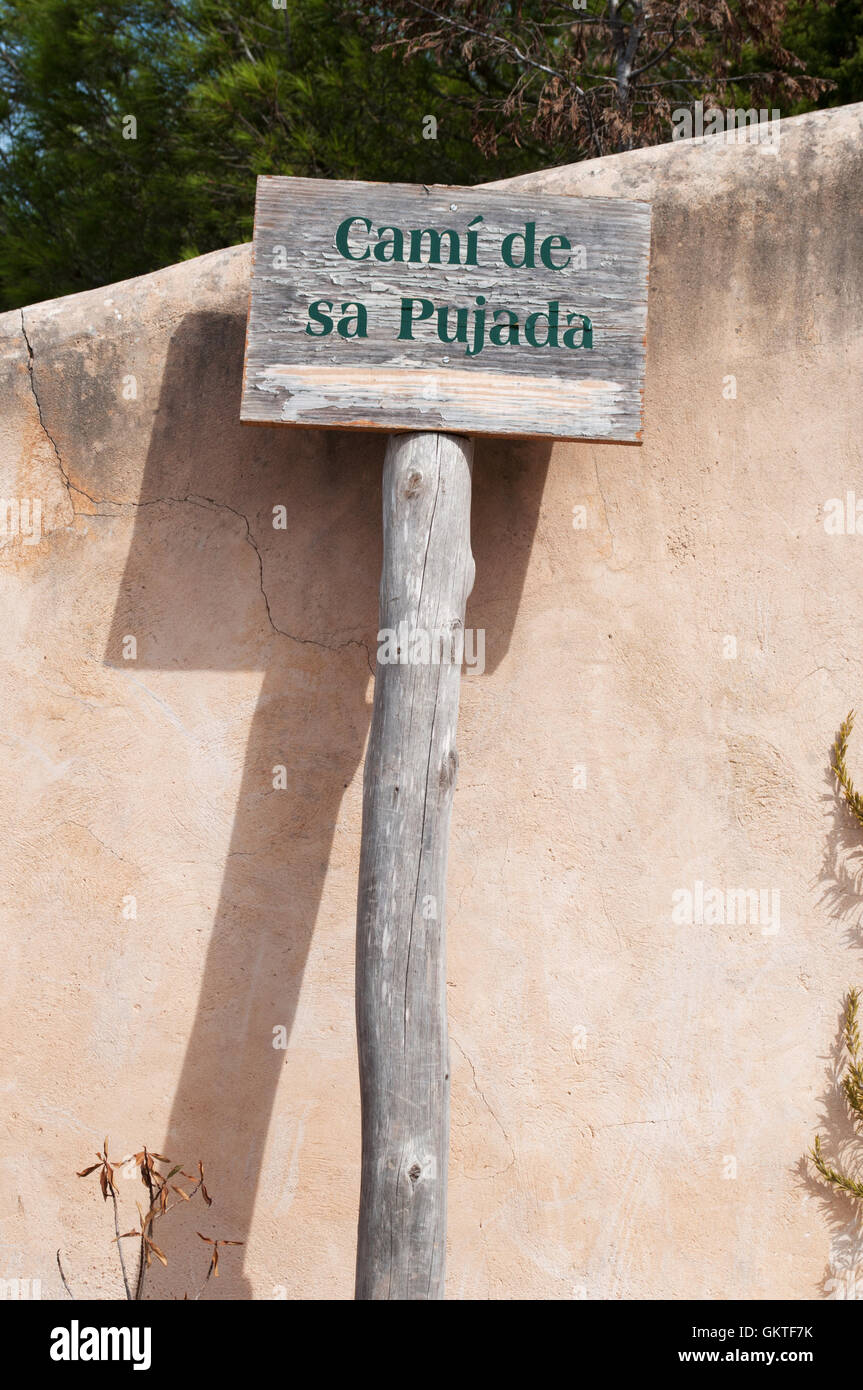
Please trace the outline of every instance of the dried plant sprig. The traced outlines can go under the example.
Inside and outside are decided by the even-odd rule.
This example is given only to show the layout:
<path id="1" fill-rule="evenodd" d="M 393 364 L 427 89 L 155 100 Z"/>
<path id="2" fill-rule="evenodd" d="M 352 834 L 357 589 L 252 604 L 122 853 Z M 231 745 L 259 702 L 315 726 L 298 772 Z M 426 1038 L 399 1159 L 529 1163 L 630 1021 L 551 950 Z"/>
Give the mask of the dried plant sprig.
<path id="1" fill-rule="evenodd" d="M 863 1183 L 832 1167 L 825 1158 L 822 1151 L 820 1136 L 816 1136 L 813 1147 L 810 1151 L 810 1156 L 815 1166 L 824 1179 L 833 1186 L 846 1192 L 859 1200 L 863 1200 Z"/>
<path id="2" fill-rule="evenodd" d="M 167 1258 L 164 1254 L 155 1244 L 147 1232 L 151 1228 L 155 1213 L 151 1211 L 145 1218 L 138 1203 L 138 1208 L 141 1224 L 141 1229 L 134 1228 L 118 1236 L 117 1241 L 130 1237 L 137 1237 L 141 1239 L 146 1266 L 150 1267 L 152 1254 L 156 1256 L 164 1266 L 167 1266 Z"/>
<path id="3" fill-rule="evenodd" d="M 859 1024 L 858 1019 L 860 996 L 860 990 L 855 986 L 850 989 L 846 1002 L 845 1025 L 845 1044 L 853 1064 L 857 1065 L 859 1061 L 860 1047 Z"/>
<path id="4" fill-rule="evenodd" d="M 855 711 L 852 709 L 841 724 L 832 750 L 833 754 L 832 769 L 843 792 L 846 804 L 859 823 L 863 826 L 863 797 L 855 788 L 847 766 L 846 756 L 851 733 L 854 727 Z"/>
<path id="5" fill-rule="evenodd" d="M 153 1234 L 155 1223 L 181 1202 L 189 1204 L 199 1191 L 208 1208 L 214 1202 L 205 1185 L 203 1163 L 199 1160 L 197 1176 L 185 1171 L 182 1164 L 174 1164 L 164 1173 L 157 1165 L 169 1165 L 171 1161 L 167 1156 L 148 1149 L 146 1145 L 139 1151 L 117 1162 L 109 1160 L 107 1138 L 102 1151 L 97 1151 L 98 1162 L 80 1171 L 77 1175 L 83 1177 L 97 1171 L 104 1201 L 111 1195 L 114 1211 L 115 1238 L 111 1243 L 117 1245 L 127 1300 L 142 1299 L 146 1273 L 155 1257 L 165 1267 L 168 1263 L 167 1256 L 155 1241 Z M 140 1177 L 149 1197 L 146 1212 L 138 1203 L 139 1226 L 120 1232 L 115 1168 L 134 1164 L 140 1171 Z M 139 1242 L 138 1269 L 133 1293 L 125 1264 L 122 1241 L 135 1237 Z M 202 1290 L 211 1275 L 218 1276 L 218 1246 L 243 1242 L 220 1240 L 216 1242 Z M 169 1181 L 179 1175 L 191 1185 L 190 1189 L 177 1182 Z M 70 1292 L 58 1258 L 58 1263 L 64 1286 Z M 169 1193 L 177 1194 L 169 1201 Z"/>
<path id="6" fill-rule="evenodd" d="M 60 1250 L 58 1249 L 56 1253 L 56 1260 L 62 1283 L 65 1290 L 70 1298 L 75 1298 L 68 1283 L 62 1266 Z"/>
<path id="7" fill-rule="evenodd" d="M 108 1155 L 108 1139 L 106 1135 L 102 1152 L 97 1151 L 97 1158 L 101 1161 L 95 1165 L 91 1165 L 76 1174 L 80 1177 L 85 1177 L 97 1169 L 100 1170 L 100 1184 L 104 1201 L 110 1195 L 112 1200 L 115 1231 L 119 1241 L 119 1215 L 117 1199 L 118 1190 L 114 1178 L 114 1168 L 111 1164 Z M 127 1299 L 133 1299 L 122 1249 L 118 1243 L 118 1250 L 123 1281 Z"/>
<path id="8" fill-rule="evenodd" d="M 199 1161 L 198 1165 L 199 1173 L 199 1185 L 201 1192 L 206 1204 L 208 1207 L 212 1205 L 212 1200 L 207 1191 L 204 1181 L 204 1174 L 203 1163 Z"/>
<path id="9" fill-rule="evenodd" d="M 848 1061 L 842 1081 L 842 1088 L 855 1124 L 863 1124 L 863 1064 L 859 1026 L 860 990 L 852 986 L 846 999 L 843 1034 Z M 828 1183 L 858 1199 L 863 1200 L 863 1182 L 832 1166 L 824 1156 L 820 1136 L 816 1136 L 810 1156 L 817 1170 Z"/>
<path id="10" fill-rule="evenodd" d="M 210 1275 L 214 1277 L 219 1277 L 219 1271 L 218 1267 L 219 1257 L 219 1248 L 223 1246 L 239 1246 L 245 1242 L 222 1239 L 213 1239 L 197 1232 L 200 1239 L 213 1246 L 213 1251 L 211 1257 L 210 1264 L 206 1278 L 209 1279 Z"/>
<path id="11" fill-rule="evenodd" d="M 844 1032 L 846 1049 L 850 1058 L 842 1083 L 847 1102 L 854 1115 L 855 1123 L 863 1123 L 863 1066 L 860 1055 L 860 1041 L 858 1015 L 860 994 L 857 987 L 850 989 L 846 1005 L 845 1026 Z"/>
<path id="12" fill-rule="evenodd" d="M 117 1189 L 114 1180 L 114 1169 L 108 1158 L 108 1140 L 106 1136 L 103 1151 L 96 1151 L 98 1162 L 76 1173 L 80 1177 L 85 1177 L 99 1169 L 99 1179 L 104 1201 L 107 1200 L 109 1190 L 116 1193 Z"/>
<path id="13" fill-rule="evenodd" d="M 843 1035 L 847 1061 L 841 1085 L 853 1124 L 860 1130 L 863 1125 L 863 1058 L 861 1052 L 859 1013 L 861 992 L 855 985 L 848 992 L 845 1003 Z M 855 711 L 851 709 L 841 724 L 832 751 L 831 768 L 842 790 L 846 804 L 860 825 L 863 826 L 863 797 L 855 788 L 847 766 L 847 750 L 855 719 Z M 863 1181 L 833 1166 L 824 1155 L 820 1136 L 816 1135 L 809 1157 L 820 1175 L 828 1184 L 859 1201 L 863 1201 Z"/>

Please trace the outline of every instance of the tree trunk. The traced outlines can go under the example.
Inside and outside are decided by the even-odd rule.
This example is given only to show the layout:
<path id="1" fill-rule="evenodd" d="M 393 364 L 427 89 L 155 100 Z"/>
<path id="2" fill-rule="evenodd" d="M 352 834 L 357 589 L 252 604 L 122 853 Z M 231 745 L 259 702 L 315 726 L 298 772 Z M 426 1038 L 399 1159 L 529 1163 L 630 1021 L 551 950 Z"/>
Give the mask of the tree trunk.
<path id="1" fill-rule="evenodd" d="M 457 770 L 456 735 L 466 599 L 473 585 L 474 565 L 470 547 L 471 441 L 459 435 L 422 433 L 395 436 L 388 442 L 383 479 L 383 563 L 380 596 L 380 629 L 372 725 L 365 765 L 361 856 L 358 893 L 356 1002 L 362 1109 L 362 1169 L 355 1298 L 362 1300 L 427 1300 L 443 1298 L 446 1236 L 446 1195 L 449 1128 L 449 1072 L 445 990 L 445 885 L 450 814 Z"/>

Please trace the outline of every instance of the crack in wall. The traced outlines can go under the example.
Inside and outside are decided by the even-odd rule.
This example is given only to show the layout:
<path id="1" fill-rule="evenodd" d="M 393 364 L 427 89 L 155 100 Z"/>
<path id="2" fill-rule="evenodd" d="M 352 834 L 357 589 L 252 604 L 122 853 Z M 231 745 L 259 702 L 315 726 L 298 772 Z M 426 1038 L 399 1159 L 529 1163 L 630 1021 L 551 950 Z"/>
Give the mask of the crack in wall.
<path id="1" fill-rule="evenodd" d="M 450 1031 L 450 1039 L 456 1046 L 471 1069 L 474 1087 L 481 1100 L 499 1128 L 509 1148 L 511 1156 L 509 1161 L 503 1168 L 495 1170 L 484 1176 L 489 1177 L 499 1176 L 505 1173 L 515 1164 L 516 1156 L 514 1147 L 500 1119 L 490 1104 L 478 1083 L 474 1064 L 465 1050 Z"/>
<path id="2" fill-rule="evenodd" d="M 74 504 L 71 497 L 72 483 L 63 465 L 62 458 L 57 443 L 47 428 L 44 418 L 40 400 L 36 389 L 34 373 L 35 367 L 35 354 L 26 327 L 23 307 L 20 311 L 21 330 L 27 352 L 27 360 L 28 374 L 31 392 L 36 408 L 40 427 L 53 448 L 64 485 L 67 491 L 74 516 L 76 515 Z"/>
<path id="3" fill-rule="evenodd" d="M 365 653 L 370 674 L 374 677 L 375 671 L 367 643 L 361 639 L 350 639 L 341 643 L 328 643 L 317 639 L 303 638 L 278 627 L 274 620 L 264 581 L 263 555 L 252 532 L 248 517 L 237 509 L 226 503 L 202 496 L 168 497 L 134 501 L 122 499 L 95 498 L 72 482 L 69 474 L 64 466 L 60 450 L 54 437 L 47 428 L 35 381 L 35 353 L 28 333 L 22 308 L 20 312 L 21 333 L 26 347 L 29 382 L 41 429 L 52 447 L 63 483 L 68 495 L 73 517 L 88 516 L 113 517 L 117 512 L 94 512 L 80 513 L 75 506 L 73 492 L 86 499 L 95 506 L 138 509 L 158 505 L 194 505 L 211 509 L 223 509 L 229 511 L 244 523 L 246 530 L 245 538 L 255 552 L 258 560 L 260 590 L 271 629 L 278 635 L 298 644 L 314 646 L 324 650 L 337 651 L 352 647 L 361 647 Z"/>
<path id="4" fill-rule="evenodd" d="M 130 861 L 126 859 L 104 841 L 88 826 L 73 820 L 65 820 L 60 823 L 61 828 L 65 826 L 70 826 L 78 829 L 84 832 L 97 842 L 107 852 L 124 864 L 130 865 Z M 137 864 L 130 867 L 138 868 Z"/>
<path id="5" fill-rule="evenodd" d="M 600 476 L 598 462 L 594 456 L 594 466 L 597 485 L 603 505 L 606 526 L 611 543 L 613 557 L 617 559 L 616 545 L 614 533 L 611 527 L 610 522 L 607 500 Z"/>

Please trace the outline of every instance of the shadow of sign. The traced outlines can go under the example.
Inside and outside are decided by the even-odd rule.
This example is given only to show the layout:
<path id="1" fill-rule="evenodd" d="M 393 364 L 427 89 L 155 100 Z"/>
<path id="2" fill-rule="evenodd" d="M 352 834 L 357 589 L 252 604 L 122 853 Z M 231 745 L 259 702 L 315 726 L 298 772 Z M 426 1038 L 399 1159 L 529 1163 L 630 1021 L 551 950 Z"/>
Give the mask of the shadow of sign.
<path id="1" fill-rule="evenodd" d="M 247 1243 L 277 1089 L 291 1093 L 291 1053 L 273 1047 L 273 1027 L 284 1026 L 290 1036 L 344 792 L 361 763 L 370 717 L 381 553 L 380 486 L 385 440 L 382 434 L 303 431 L 241 425 L 238 418 L 245 322 L 238 314 L 191 313 L 169 343 L 159 407 L 144 470 L 133 536 L 105 654 L 105 663 L 129 670 L 261 671 L 263 680 L 248 739 L 234 823 L 197 1002 L 161 1151 L 189 1165 L 203 1159 L 216 1201 L 203 1230 Z M 491 440 L 477 444 L 473 517 L 477 581 L 467 623 L 487 627 L 486 675 L 507 651 L 530 553 L 547 469 L 549 445 Z M 149 1295 L 170 1298 L 198 1288 L 208 1253 L 193 1233 L 203 1220 L 199 1208 L 175 1210 L 169 1267 L 153 1272 Z M 248 1246 L 226 1258 L 206 1297 L 249 1299 L 252 1288 L 241 1268 Z M 359 1132 L 355 1151 L 332 1156 L 359 1189 Z M 186 504 L 183 544 L 168 521 L 168 502 Z M 274 1285 L 290 1283 L 290 1217 L 284 1228 L 284 1272 L 274 1271 Z M 123 659 L 124 638 L 136 635 L 137 660 Z M 286 767 L 286 787 L 274 789 L 273 768 Z M 273 508 L 284 507 L 285 528 L 275 530 Z M 353 958 L 343 968 L 352 982 Z"/>

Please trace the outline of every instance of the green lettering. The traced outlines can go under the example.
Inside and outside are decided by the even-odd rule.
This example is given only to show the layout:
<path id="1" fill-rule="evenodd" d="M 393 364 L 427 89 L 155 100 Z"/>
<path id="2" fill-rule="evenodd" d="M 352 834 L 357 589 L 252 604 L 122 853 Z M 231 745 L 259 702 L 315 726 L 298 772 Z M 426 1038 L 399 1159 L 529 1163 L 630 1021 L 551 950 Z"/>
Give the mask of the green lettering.
<path id="1" fill-rule="evenodd" d="M 377 228 L 378 242 L 374 249 L 374 257 L 381 262 L 391 262 L 395 261 L 402 262 L 404 258 L 404 249 L 403 234 L 400 229 L 395 227 L 384 226 Z M 392 233 L 391 240 L 382 240 L 383 233 Z M 392 254 L 386 255 L 387 248 L 392 248 Z"/>
<path id="2" fill-rule="evenodd" d="M 535 246 L 536 226 L 535 222 L 527 222 L 524 233 L 510 233 L 504 238 L 501 248 L 502 259 L 506 265 L 512 268 L 535 268 Z M 514 251 L 516 239 L 520 239 L 524 244 L 523 258 L 519 261 L 514 260 Z"/>
<path id="3" fill-rule="evenodd" d="M 467 323 L 468 311 L 466 307 L 456 308 L 456 325 L 454 335 L 450 335 L 448 321 L 451 306 L 440 306 L 437 311 L 438 325 L 437 329 L 439 340 L 446 343 L 463 342 L 467 345 Z"/>
<path id="4" fill-rule="evenodd" d="M 367 310 L 361 302 L 355 301 L 350 301 L 341 304 L 342 315 L 337 326 L 337 333 L 345 339 L 352 338 L 367 338 Z M 350 331 L 352 324 L 355 331 Z M 354 312 L 348 313 L 349 308 Z"/>
<path id="5" fill-rule="evenodd" d="M 398 340 L 413 340 L 412 326 L 414 322 L 420 322 L 431 317 L 434 311 L 434 305 L 432 301 L 422 298 L 417 298 L 402 297 L 401 302 L 400 325 Z M 415 304 L 421 307 L 419 313 L 414 319 L 413 308 Z"/>
<path id="6" fill-rule="evenodd" d="M 321 306 L 327 311 L 332 311 L 333 305 L 331 301 L 318 300 L 310 304 L 308 312 L 310 321 L 305 328 L 306 334 L 312 336 L 326 336 L 332 331 L 333 325 L 329 312 L 323 312 Z M 312 323 L 321 324 L 320 330 L 313 329 Z"/>
<path id="7" fill-rule="evenodd" d="M 465 265 L 477 265 L 478 231 L 474 230 L 477 224 L 484 220 L 482 215 L 476 215 L 468 225 L 467 238 L 467 248 L 465 258 Z"/>
<path id="8" fill-rule="evenodd" d="M 499 324 L 496 321 L 489 331 L 489 341 L 498 346 L 519 344 L 519 323 L 517 314 L 512 310 L 505 308 L 495 309 L 494 316 L 495 322 L 500 315 L 507 315 L 507 322 Z M 501 336 L 506 333 L 506 337 Z"/>
<path id="9" fill-rule="evenodd" d="M 588 316 L 576 313 L 569 313 L 567 317 L 567 324 L 572 324 L 577 321 L 579 327 L 568 327 L 563 333 L 563 345 L 568 348 L 578 348 L 593 349 L 592 321 Z M 575 341 L 576 334 L 580 334 L 580 341 Z"/>
<path id="10" fill-rule="evenodd" d="M 345 259 L 356 261 L 362 260 L 369 257 L 369 249 L 367 245 L 362 254 L 356 257 L 351 253 L 348 241 L 351 226 L 355 221 L 364 224 L 367 232 L 371 232 L 371 224 L 368 218 L 353 216 L 343 220 L 336 231 L 335 243 L 338 250 Z"/>
<path id="11" fill-rule="evenodd" d="M 453 229 L 444 229 L 443 233 L 432 228 L 411 230 L 410 235 L 410 254 L 408 258 L 409 263 L 423 262 L 422 238 L 429 237 L 429 249 L 428 264 L 441 264 L 442 240 L 443 236 L 449 237 L 449 264 L 460 264 L 460 243 L 458 233 Z"/>
<path id="12" fill-rule="evenodd" d="M 548 306 L 548 313 L 537 312 L 528 316 L 525 323 L 525 339 L 531 346 L 538 347 L 547 346 L 558 347 L 559 301 L 549 301 Z M 536 329 L 541 320 L 548 325 L 546 335 L 541 342 L 537 338 Z"/>
<path id="13" fill-rule="evenodd" d="M 561 264 L 556 264 L 552 259 L 552 252 L 556 249 L 567 251 L 571 251 L 571 245 L 568 239 L 561 235 L 553 235 L 544 239 L 540 248 L 540 259 L 547 268 L 553 270 L 562 270 L 569 265 L 571 258 L 568 254 L 566 258 Z M 557 246 L 552 245 L 557 242 Z"/>

